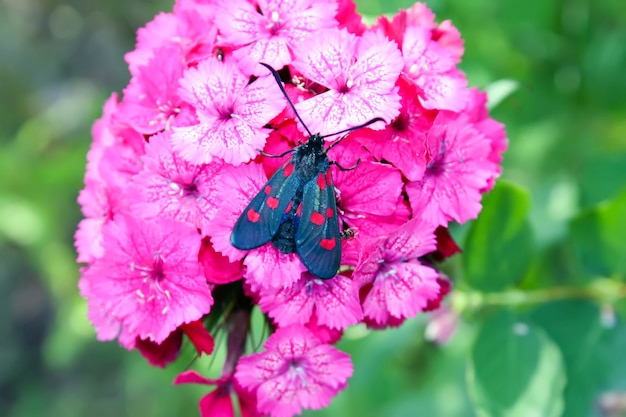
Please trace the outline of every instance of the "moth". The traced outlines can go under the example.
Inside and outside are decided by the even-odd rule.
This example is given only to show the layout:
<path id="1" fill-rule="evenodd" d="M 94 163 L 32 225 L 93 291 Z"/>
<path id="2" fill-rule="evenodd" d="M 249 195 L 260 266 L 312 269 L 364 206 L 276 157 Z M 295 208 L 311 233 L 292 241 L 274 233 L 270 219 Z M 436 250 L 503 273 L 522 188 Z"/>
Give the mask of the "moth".
<path id="1" fill-rule="evenodd" d="M 334 184 L 330 168 L 331 163 L 326 152 L 342 140 L 345 136 L 332 143 L 326 150 L 324 138 L 349 132 L 383 120 L 379 118 L 373 119 L 361 125 L 323 136 L 319 133 L 312 134 L 301 119 L 283 86 L 278 73 L 271 66 L 261 63 L 271 72 L 283 94 L 300 122 L 309 135 L 307 141 L 277 157 L 289 156 L 248 205 L 235 224 L 230 239 L 232 246 L 242 250 L 252 250 L 270 242 L 282 253 L 297 253 L 305 266 L 312 274 L 322 279 L 329 279 L 335 276 L 339 270 L 341 259 L 341 237 L 355 235 L 352 231 L 346 232 L 340 231 Z"/>

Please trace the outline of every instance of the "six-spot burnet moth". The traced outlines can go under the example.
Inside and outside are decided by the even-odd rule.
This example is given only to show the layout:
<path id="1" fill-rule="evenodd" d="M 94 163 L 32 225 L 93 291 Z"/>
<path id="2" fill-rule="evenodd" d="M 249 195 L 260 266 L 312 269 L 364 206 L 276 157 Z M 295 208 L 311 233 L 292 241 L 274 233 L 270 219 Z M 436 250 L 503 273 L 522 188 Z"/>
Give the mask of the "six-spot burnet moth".
<path id="1" fill-rule="evenodd" d="M 309 135 L 308 140 L 280 156 L 291 154 L 248 205 L 235 224 L 230 239 L 233 246 L 242 250 L 249 250 L 257 248 L 271 241 L 276 248 L 283 253 L 297 253 L 305 266 L 312 274 L 322 279 L 329 279 L 335 276 L 340 266 L 341 256 L 341 237 L 345 235 L 340 231 L 336 205 L 335 189 L 330 169 L 330 163 L 324 145 L 324 138 L 349 132 L 383 120 L 377 118 L 360 125 L 327 135 L 312 134 L 301 119 L 283 87 L 279 74 L 269 65 L 261 63 L 271 72 L 296 116 Z M 338 143 L 343 137 L 329 146 L 328 150 Z"/>

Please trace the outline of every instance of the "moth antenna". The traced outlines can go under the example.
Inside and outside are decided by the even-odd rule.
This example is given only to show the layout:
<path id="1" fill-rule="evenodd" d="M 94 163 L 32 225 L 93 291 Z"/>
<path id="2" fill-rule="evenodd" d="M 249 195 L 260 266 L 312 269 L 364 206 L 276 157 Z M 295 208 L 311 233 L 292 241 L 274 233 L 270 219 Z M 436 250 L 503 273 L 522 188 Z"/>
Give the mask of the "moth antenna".
<path id="1" fill-rule="evenodd" d="M 258 153 L 266 157 L 273 158 L 281 158 L 285 156 L 290 153 L 294 152 L 295 149 L 290 149 L 282 153 L 283 154 L 275 155 L 269 154 L 261 150 L 258 150 L 257 148 Z"/>
<path id="2" fill-rule="evenodd" d="M 384 121 L 384 119 L 380 118 L 376 118 L 371 120 L 360 125 L 345 129 L 335 133 L 322 136 L 320 138 L 324 138 L 344 133 L 349 133 L 355 130 L 366 127 L 372 124 L 381 121 L 385 122 Z M 331 149 L 341 141 L 348 135 L 346 134 L 336 141 L 329 146 L 326 151 L 328 151 Z"/>
<path id="3" fill-rule="evenodd" d="M 279 87 L 282 93 L 288 102 L 293 111 L 300 122 L 307 132 L 309 136 L 313 136 L 313 135 L 305 124 L 296 110 L 294 104 L 290 99 L 284 88 L 281 80 L 279 75 L 276 70 L 269 65 L 264 63 L 260 63 L 260 65 L 264 66 L 271 72 Z"/>

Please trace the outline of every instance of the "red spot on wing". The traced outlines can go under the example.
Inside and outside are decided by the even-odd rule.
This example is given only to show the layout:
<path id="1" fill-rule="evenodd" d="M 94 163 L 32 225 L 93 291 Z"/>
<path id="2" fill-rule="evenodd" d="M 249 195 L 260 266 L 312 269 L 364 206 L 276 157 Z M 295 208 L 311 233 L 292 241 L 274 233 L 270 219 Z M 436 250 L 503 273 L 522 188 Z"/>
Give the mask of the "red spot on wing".
<path id="1" fill-rule="evenodd" d="M 266 200 L 267 205 L 272 209 L 276 209 L 278 207 L 279 201 L 277 198 L 269 196 Z"/>
<path id="2" fill-rule="evenodd" d="M 286 208 L 285 212 L 287 213 L 291 210 L 292 206 L 292 202 L 291 200 L 288 204 L 288 206 Z"/>
<path id="3" fill-rule="evenodd" d="M 333 216 L 334 212 L 333 208 L 327 207 L 326 212 L 326 216 L 327 218 L 331 218 Z"/>
<path id="4" fill-rule="evenodd" d="M 320 244 L 321 247 L 327 250 L 332 250 L 336 245 L 336 238 L 332 238 L 328 239 L 321 239 Z"/>
<path id="5" fill-rule="evenodd" d="M 317 184 L 320 189 L 323 190 L 326 188 L 327 184 L 323 173 L 319 173 L 318 177 L 317 178 Z"/>
<path id="6" fill-rule="evenodd" d="M 324 223 L 325 219 L 323 215 L 322 214 L 317 212 L 314 212 L 311 214 L 310 221 L 313 223 L 319 226 L 320 226 Z"/>
<path id="7" fill-rule="evenodd" d="M 293 163 L 289 163 L 289 164 L 285 166 L 284 171 L 284 175 L 285 177 L 289 177 L 293 172 L 294 168 L 294 164 Z"/>
<path id="8" fill-rule="evenodd" d="M 265 194 L 268 195 L 270 194 L 272 187 L 270 185 L 266 185 L 264 189 Z"/>
<path id="9" fill-rule="evenodd" d="M 247 213 L 247 219 L 253 223 L 254 223 L 258 222 L 260 218 L 260 214 L 257 212 L 253 210 L 255 209 L 250 208 Z"/>
<path id="10" fill-rule="evenodd" d="M 329 168 L 326 172 L 326 181 L 328 185 L 332 186 L 333 184 L 332 176 L 331 171 Z"/>
<path id="11" fill-rule="evenodd" d="M 302 203 L 300 203 L 296 211 L 296 215 L 300 217 L 301 217 L 302 211 Z"/>

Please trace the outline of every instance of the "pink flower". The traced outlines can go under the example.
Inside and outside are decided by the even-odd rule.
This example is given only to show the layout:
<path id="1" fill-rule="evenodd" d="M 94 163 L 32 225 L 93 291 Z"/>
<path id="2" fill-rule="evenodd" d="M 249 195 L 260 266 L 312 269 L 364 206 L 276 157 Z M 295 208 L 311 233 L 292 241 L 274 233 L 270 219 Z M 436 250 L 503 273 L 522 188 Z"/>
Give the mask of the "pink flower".
<path id="1" fill-rule="evenodd" d="M 294 325 L 278 329 L 264 344 L 265 351 L 241 358 L 236 370 L 235 377 L 242 387 L 252 392 L 256 392 L 257 406 L 258 411 L 274 417 L 289 417 L 300 413 L 303 408 L 319 409 L 328 405 L 333 397 L 347 385 L 347 379 L 352 375 L 353 369 L 349 356 L 331 346 L 322 343 L 307 329 L 301 326 Z"/>
<path id="2" fill-rule="evenodd" d="M 459 315 L 449 307 L 445 305 L 429 314 L 425 332 L 425 337 L 429 340 L 433 341 L 440 345 L 447 343 L 454 335 L 459 325 L 460 319 Z"/>
<path id="3" fill-rule="evenodd" d="M 466 88 L 467 81 L 464 76 L 456 67 L 455 57 L 447 50 L 432 40 L 430 30 L 422 27 L 411 26 L 405 31 L 402 47 L 402 51 L 405 62 L 405 70 L 409 77 L 413 78 L 421 89 L 420 99 L 424 107 L 428 109 L 438 109 L 456 111 L 463 110 L 469 97 Z"/>
<path id="4" fill-rule="evenodd" d="M 411 317 L 428 307 L 429 300 L 438 298 L 440 288 L 438 272 L 428 266 L 423 265 L 418 258 L 434 250 L 436 246 L 434 231 L 435 227 L 419 218 L 415 218 L 400 227 L 388 237 L 380 240 L 378 244 L 372 247 L 354 273 L 355 281 L 360 282 L 367 292 L 362 302 L 365 318 L 378 325 L 391 324 L 396 320 Z"/>
<path id="5" fill-rule="evenodd" d="M 202 239 L 202 244 L 198 258 L 203 267 L 205 276 L 207 281 L 212 284 L 225 284 L 236 281 L 242 278 L 245 270 L 241 261 L 232 262 L 225 256 L 221 253 L 215 250 L 209 238 L 209 236 Z"/>
<path id="6" fill-rule="evenodd" d="M 473 87 L 470 91 L 470 99 L 465 112 L 469 117 L 475 128 L 487 138 L 491 143 L 491 150 L 487 158 L 496 165 L 492 173 L 492 177 L 488 179 L 488 184 L 486 188 L 480 192 L 487 192 L 493 188 L 496 178 L 498 178 L 501 172 L 502 155 L 508 147 L 508 142 L 503 124 L 496 121 L 490 117 L 486 106 L 487 102 L 487 94 Z"/>
<path id="7" fill-rule="evenodd" d="M 235 47 L 233 54 L 243 72 L 248 75 L 265 75 L 267 70 L 258 64 L 262 62 L 268 64 L 277 70 L 292 62 L 292 54 L 291 49 L 305 38 L 322 29 L 336 27 L 338 22 L 334 19 L 337 9 L 337 4 L 331 0 L 263 0 L 253 3 L 243 0 L 231 0 L 222 4 L 217 10 L 216 22 L 225 43 Z"/>
<path id="8" fill-rule="evenodd" d="M 179 328 L 168 335 L 168 337 L 160 343 L 156 343 L 150 340 L 145 340 L 138 337 L 136 341 L 135 346 L 149 363 L 153 366 L 157 366 L 163 368 L 170 363 L 174 362 L 177 358 L 181 350 L 183 333 Z"/>
<path id="9" fill-rule="evenodd" d="M 79 222 L 77 230 L 75 234 L 75 245 L 78 255 L 77 262 L 91 262 L 103 256 L 104 250 L 102 246 L 102 228 L 113 216 L 115 202 L 112 195 L 103 183 L 96 181 L 87 181 L 85 188 L 79 193 L 78 202 L 85 218 Z"/>
<path id="10" fill-rule="evenodd" d="M 408 11 L 400 11 L 390 23 L 384 16 L 379 19 L 376 27 L 381 27 L 389 37 L 400 44 L 404 61 L 404 72 L 419 85 L 419 97 L 422 104 L 426 109 L 438 109 L 456 111 L 461 111 L 466 105 L 468 98 L 468 93 L 466 87 L 467 82 L 464 75 L 456 66 L 463 52 L 462 41 L 452 30 L 448 25 L 443 25 L 441 30 L 437 31 L 434 21 L 434 15 L 422 5 L 417 5 Z M 441 39 L 440 44 L 435 38 Z M 449 35 L 442 39 L 442 35 Z"/>
<path id="11" fill-rule="evenodd" d="M 137 32 L 137 44 L 135 49 L 125 55 L 125 59 L 133 76 L 138 75 L 141 67 L 146 66 L 154 56 L 156 51 L 165 46 L 178 49 L 185 63 L 188 64 L 197 62 L 212 55 L 217 35 L 217 28 L 212 24 L 213 13 L 204 12 L 197 4 L 192 8 L 180 7 L 180 1 L 175 8 L 175 13 L 160 13 L 150 22 L 144 28 L 140 28 Z"/>
<path id="12" fill-rule="evenodd" d="M 401 175 L 398 169 L 390 165 L 372 161 L 371 156 L 358 142 L 348 137 L 331 151 L 332 156 L 344 167 L 351 167 L 359 159 L 361 160 L 354 170 L 343 171 L 333 166 L 332 171 L 335 184 L 340 219 L 356 232 L 356 239 L 367 241 L 387 234 L 408 220 L 409 214 L 401 196 L 403 184 Z"/>
<path id="13" fill-rule="evenodd" d="M 334 344 L 340 341 L 344 331 L 337 329 L 333 329 L 325 325 L 318 323 L 316 315 L 313 315 L 308 323 L 305 324 L 305 327 L 313 333 L 322 343 L 327 344 Z"/>
<path id="14" fill-rule="evenodd" d="M 189 119 L 190 115 L 188 107 L 184 105 L 178 93 L 179 82 L 185 66 L 179 49 L 174 47 L 164 47 L 155 51 L 153 56 L 146 65 L 138 68 L 137 75 L 132 78 L 130 84 L 124 91 L 124 99 L 120 109 L 125 119 L 134 129 L 143 134 L 153 134 L 171 127 L 177 124 L 184 123 Z"/>
<path id="15" fill-rule="evenodd" d="M 305 39 L 294 49 L 295 59 L 292 65 L 308 79 L 330 89 L 295 105 L 311 132 L 319 132 L 329 134 L 364 123 L 377 117 L 390 121 L 397 116 L 400 108 L 400 97 L 395 84 L 403 65 L 402 58 L 396 44 L 390 41 L 380 32 L 365 32 L 361 38 L 345 30 L 330 29 L 317 32 L 315 36 Z"/>
<path id="16" fill-rule="evenodd" d="M 332 329 L 344 329 L 351 325 L 355 324 L 362 318 L 362 312 L 359 300 L 358 289 L 350 278 L 339 274 L 330 280 L 324 280 L 318 279 L 306 271 L 299 280 L 290 286 L 282 289 L 261 289 L 259 305 L 261 309 L 274 319 L 279 326 L 283 327 L 293 324 L 306 324 L 314 314 L 317 318 L 317 324 L 325 325 Z"/>
<path id="17" fill-rule="evenodd" d="M 496 165 L 487 159 L 491 149 L 489 141 L 469 123 L 467 116 L 442 111 L 437 117 L 426 138 L 426 145 L 429 159 L 423 179 L 406 185 L 406 189 L 414 216 L 420 216 L 434 224 L 446 226 L 451 219 L 461 223 L 477 216 L 481 209 L 481 190 L 487 186 L 487 181 L 495 175 Z"/>
<path id="18" fill-rule="evenodd" d="M 283 110 L 286 103 L 272 76 L 261 77 L 249 85 L 249 78 L 243 74 L 230 62 L 220 62 L 214 59 L 203 60 L 196 68 L 188 69 L 181 80 L 181 96 L 195 107 L 199 124 L 175 128 L 172 137 L 173 149 L 185 160 L 194 164 L 203 164 L 211 162 L 215 158 L 219 158 L 228 164 L 239 165 L 252 159 L 264 145 L 270 130 L 262 127 Z"/>
<path id="19" fill-rule="evenodd" d="M 232 395 L 234 392 L 239 400 L 239 410 L 242 417 L 257 417 L 255 399 L 238 385 L 229 374 L 218 379 L 209 379 L 204 377 L 195 371 L 189 370 L 178 375 L 173 382 L 174 385 L 189 384 L 216 385 L 216 389 L 207 394 L 200 400 L 199 407 L 201 417 L 235 417 Z"/>
<path id="20" fill-rule="evenodd" d="M 338 4 L 338 10 L 335 18 L 339 23 L 339 27 L 347 29 L 351 33 L 358 35 L 361 35 L 367 28 L 363 22 L 361 15 L 358 14 L 356 10 L 356 3 L 352 0 L 337 0 Z"/>
<path id="21" fill-rule="evenodd" d="M 196 352 L 199 357 L 203 354 L 209 355 L 213 352 L 214 346 L 214 339 L 205 327 L 201 319 L 187 323 L 183 323 L 180 328 L 190 340 L 196 350 Z"/>
<path id="22" fill-rule="evenodd" d="M 158 344 L 165 340 L 172 331 L 182 324 L 198 319 L 209 312 L 213 300 L 197 259 L 200 243 L 196 230 L 182 223 L 165 220 L 141 221 L 125 216 L 119 216 L 104 227 L 104 244 L 105 256 L 97 260 L 84 273 L 82 279 L 88 282 L 85 298 L 98 300 L 108 314 L 120 321 L 127 332 L 143 339 L 148 339 Z"/>
<path id="23" fill-rule="evenodd" d="M 251 287 L 254 292 L 262 288 L 270 288 L 277 289 L 292 285 L 301 275 L 306 269 L 296 252 L 286 254 L 281 252 L 271 244 L 269 243 L 265 245 L 250 251 L 244 260 L 247 270 L 245 276 L 246 281 Z"/>
<path id="24" fill-rule="evenodd" d="M 209 223 L 213 218 L 217 209 L 217 202 L 215 198 L 215 192 L 218 185 L 218 174 L 222 166 L 221 162 L 217 161 L 210 164 L 195 165 L 181 159 L 171 148 L 169 133 L 164 132 L 152 136 L 149 143 L 146 147 L 146 155 L 142 158 L 143 170 L 133 178 L 128 193 L 131 211 L 134 216 L 145 219 L 159 218 L 169 218 L 189 224 L 205 232 Z"/>
<path id="25" fill-rule="evenodd" d="M 402 98 L 400 114 L 381 131 L 374 131 L 370 129 L 364 129 L 356 131 L 352 134 L 365 146 L 370 150 L 376 159 L 388 161 L 392 165 L 400 169 L 403 175 L 413 182 L 422 178 L 426 165 L 425 134 L 430 127 L 436 114 L 423 108 L 418 99 L 416 86 L 413 81 L 401 74 L 397 83 Z"/>
<path id="26" fill-rule="evenodd" d="M 439 24 L 435 23 L 435 16 L 425 3 L 418 2 L 406 10 L 400 10 L 390 21 L 385 17 L 380 17 L 374 27 L 382 27 L 387 35 L 401 46 L 404 33 L 408 27 L 415 26 L 423 27 L 431 31 L 432 40 L 437 42 L 441 46 L 449 50 L 454 58 L 455 63 L 459 63 L 464 52 L 463 43 L 458 30 L 453 26 L 448 19 Z"/>

